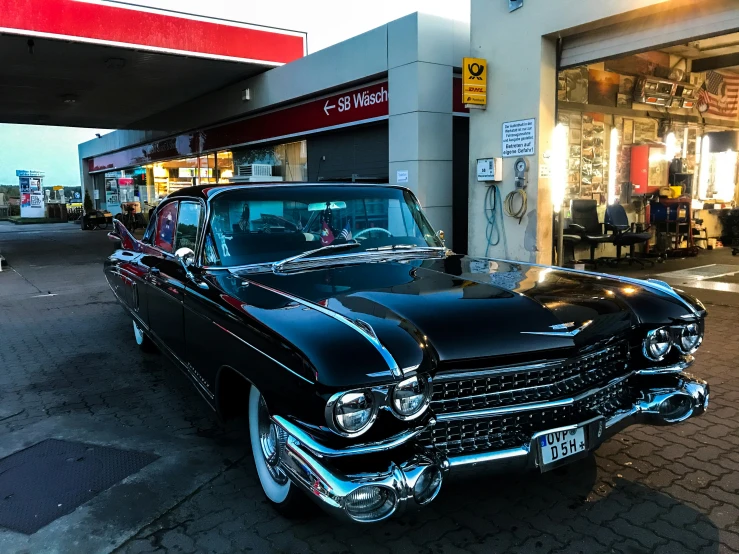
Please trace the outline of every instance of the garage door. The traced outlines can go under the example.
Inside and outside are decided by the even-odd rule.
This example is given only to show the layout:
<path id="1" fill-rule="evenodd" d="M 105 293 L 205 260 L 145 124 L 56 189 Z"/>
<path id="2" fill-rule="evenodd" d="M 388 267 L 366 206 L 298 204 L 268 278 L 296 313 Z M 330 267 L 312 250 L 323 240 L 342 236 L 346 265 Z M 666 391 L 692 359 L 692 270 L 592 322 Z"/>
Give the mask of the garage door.
<path id="1" fill-rule="evenodd" d="M 309 135 L 308 140 L 308 180 L 312 182 L 319 181 L 351 181 L 353 175 L 357 181 L 368 180 L 388 181 L 389 176 L 389 160 L 388 125 L 386 121 L 378 124 L 354 126 L 320 135 Z"/>
<path id="2" fill-rule="evenodd" d="M 607 26 L 563 39 L 560 68 L 575 66 L 624 55 L 660 48 L 671 45 L 684 43 L 694 40 L 739 31 L 739 5 L 735 2 L 724 2 L 712 3 L 694 3 L 692 7 L 660 11 L 651 15 Z"/>

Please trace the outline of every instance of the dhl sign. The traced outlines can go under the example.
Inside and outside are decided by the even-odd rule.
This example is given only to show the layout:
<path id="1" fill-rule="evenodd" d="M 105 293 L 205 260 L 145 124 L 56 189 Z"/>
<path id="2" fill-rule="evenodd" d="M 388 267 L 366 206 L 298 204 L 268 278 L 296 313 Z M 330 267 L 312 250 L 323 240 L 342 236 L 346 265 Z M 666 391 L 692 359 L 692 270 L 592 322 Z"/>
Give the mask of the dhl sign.
<path id="1" fill-rule="evenodd" d="M 487 102 L 487 64 L 485 59 L 464 57 L 462 66 L 463 68 L 463 83 L 462 92 L 463 96 L 462 100 L 464 105 L 474 105 L 485 106 Z"/>

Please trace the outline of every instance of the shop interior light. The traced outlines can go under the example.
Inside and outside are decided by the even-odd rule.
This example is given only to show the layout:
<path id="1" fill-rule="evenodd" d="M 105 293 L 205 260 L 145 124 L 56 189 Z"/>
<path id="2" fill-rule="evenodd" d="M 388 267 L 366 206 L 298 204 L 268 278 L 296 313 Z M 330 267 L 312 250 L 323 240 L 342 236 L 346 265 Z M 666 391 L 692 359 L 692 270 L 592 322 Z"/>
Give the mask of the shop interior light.
<path id="1" fill-rule="evenodd" d="M 685 159 L 687 158 L 687 153 L 688 133 L 688 129 L 687 125 L 684 129 L 683 135 L 682 148 L 682 158 Z"/>
<path id="2" fill-rule="evenodd" d="M 672 161 L 677 152 L 677 144 L 676 137 L 674 132 L 670 132 L 666 137 L 665 142 L 666 145 L 665 150 L 665 159 L 668 161 Z"/>
<path id="3" fill-rule="evenodd" d="M 735 174 L 737 159 L 737 153 L 731 150 L 716 154 L 715 191 L 715 198 L 719 200 L 730 201 L 733 199 L 735 187 Z"/>
<path id="4" fill-rule="evenodd" d="M 551 171 L 550 185 L 551 189 L 551 199 L 554 212 L 559 213 L 564 200 L 567 177 L 567 157 L 568 137 L 567 128 L 561 124 L 558 124 L 553 131 L 552 140 Z"/>
<path id="5" fill-rule="evenodd" d="M 608 175 L 608 204 L 615 204 L 617 201 L 616 186 L 616 182 L 618 171 L 618 151 L 619 139 L 616 127 L 612 127 L 610 135 L 610 143 Z"/>
<path id="6" fill-rule="evenodd" d="M 698 193 L 698 197 L 705 200 L 707 196 L 708 184 L 710 173 L 711 156 L 709 151 L 710 141 L 709 136 L 704 136 L 702 140 L 701 149 L 699 182 Z"/>

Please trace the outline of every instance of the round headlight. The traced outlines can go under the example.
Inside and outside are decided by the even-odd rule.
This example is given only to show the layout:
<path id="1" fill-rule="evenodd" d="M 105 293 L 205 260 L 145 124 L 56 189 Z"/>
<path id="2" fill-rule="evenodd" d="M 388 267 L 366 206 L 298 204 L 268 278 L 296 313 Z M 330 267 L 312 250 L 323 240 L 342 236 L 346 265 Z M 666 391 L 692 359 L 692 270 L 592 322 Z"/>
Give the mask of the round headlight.
<path id="1" fill-rule="evenodd" d="M 686 354 L 691 354 L 696 351 L 702 342 L 703 334 L 702 326 L 698 323 L 691 323 L 679 328 L 677 340 L 679 349 Z"/>
<path id="2" fill-rule="evenodd" d="M 648 331 L 648 333 L 643 342 L 643 353 L 646 358 L 655 361 L 661 361 L 667 354 L 669 352 L 672 345 L 670 334 L 667 329 L 663 328 Z"/>
<path id="3" fill-rule="evenodd" d="M 345 433 L 354 435 L 368 429 L 373 422 L 375 415 L 375 404 L 373 395 L 367 391 L 345 393 L 337 398 L 333 407 L 333 419 L 339 431 Z"/>
<path id="4" fill-rule="evenodd" d="M 393 409 L 396 414 L 404 419 L 411 419 L 417 417 L 423 413 L 428 405 L 430 400 L 430 388 L 428 380 L 421 376 L 413 376 L 402 381 L 395 386 L 391 395 Z"/>

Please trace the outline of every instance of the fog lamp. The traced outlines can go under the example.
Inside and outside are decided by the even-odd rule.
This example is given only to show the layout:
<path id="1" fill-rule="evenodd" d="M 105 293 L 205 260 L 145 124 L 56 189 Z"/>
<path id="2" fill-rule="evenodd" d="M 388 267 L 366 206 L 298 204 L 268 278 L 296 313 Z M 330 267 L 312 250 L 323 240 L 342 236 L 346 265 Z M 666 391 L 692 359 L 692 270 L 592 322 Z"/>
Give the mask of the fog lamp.
<path id="1" fill-rule="evenodd" d="M 442 482 L 442 474 L 440 469 L 436 466 L 428 466 L 421 474 L 418 478 L 413 489 L 416 502 L 421 505 L 431 502 L 436 496 L 440 490 Z"/>
<path id="2" fill-rule="evenodd" d="M 386 518 L 395 510 L 396 502 L 395 494 L 391 490 L 384 487 L 370 485 L 360 487 L 345 497 L 344 502 L 345 509 L 350 516 L 357 521 L 362 521 L 366 522 L 377 521 Z"/>
<path id="3" fill-rule="evenodd" d="M 669 423 L 679 422 L 690 416 L 693 410 L 693 398 L 684 394 L 676 394 L 668 397 L 659 404 L 659 414 L 662 419 Z"/>

